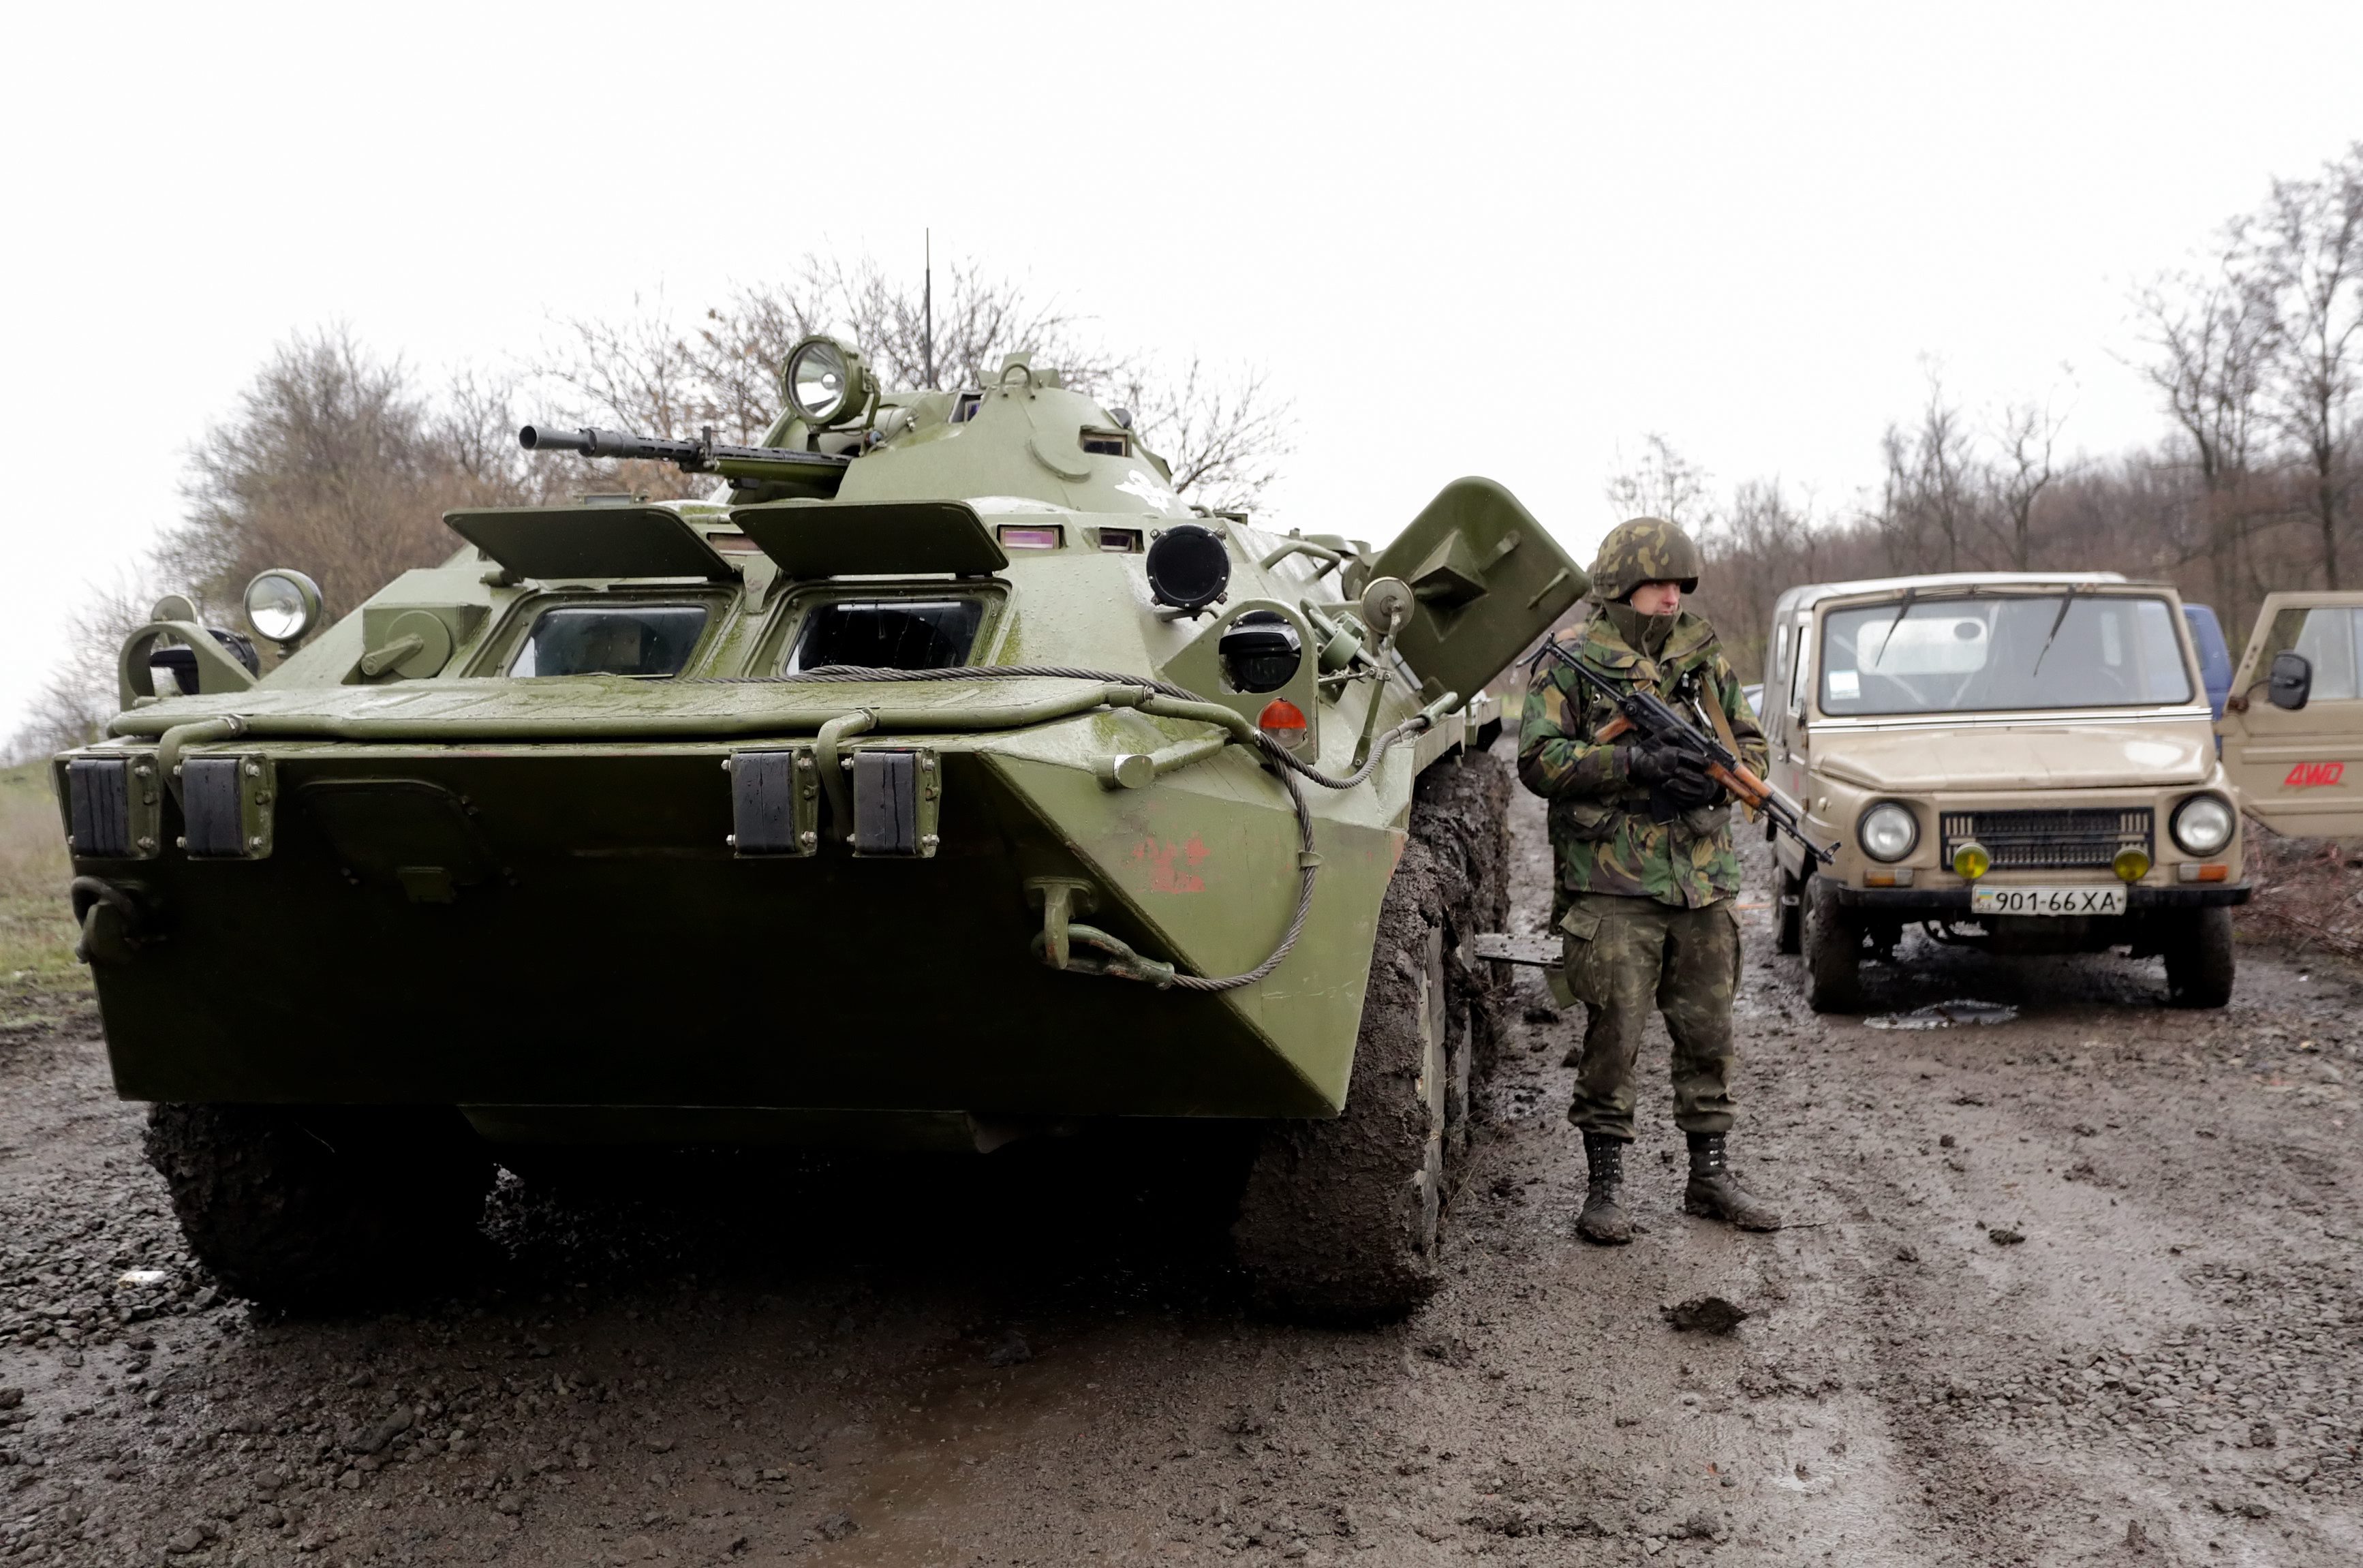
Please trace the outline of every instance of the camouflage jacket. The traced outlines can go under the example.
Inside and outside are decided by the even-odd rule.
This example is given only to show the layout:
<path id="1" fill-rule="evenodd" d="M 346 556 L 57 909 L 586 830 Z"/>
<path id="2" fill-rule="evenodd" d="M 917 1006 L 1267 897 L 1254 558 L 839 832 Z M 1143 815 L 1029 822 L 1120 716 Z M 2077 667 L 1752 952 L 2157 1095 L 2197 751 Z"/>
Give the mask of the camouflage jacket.
<path id="1" fill-rule="evenodd" d="M 1546 657 L 1537 668 L 1524 704 L 1518 772 L 1527 789 L 1548 799 L 1548 817 L 1561 899 L 1577 892 L 1647 897 L 1680 906 L 1701 907 L 1737 893 L 1740 870 L 1732 842 L 1728 803 L 1686 811 L 1665 824 L 1651 820 L 1647 788 L 1626 776 L 1627 751 L 1589 739 L 1615 717 L 1614 706 L 1557 660 Z M 1760 776 L 1768 760 L 1764 737 L 1708 621 L 1682 611 L 1655 661 L 1635 651 L 1606 614 L 1596 614 L 1581 630 L 1570 651 L 1615 685 L 1646 684 L 1711 735 L 1697 693 L 1701 683 L 1713 683 L 1745 762 Z"/>

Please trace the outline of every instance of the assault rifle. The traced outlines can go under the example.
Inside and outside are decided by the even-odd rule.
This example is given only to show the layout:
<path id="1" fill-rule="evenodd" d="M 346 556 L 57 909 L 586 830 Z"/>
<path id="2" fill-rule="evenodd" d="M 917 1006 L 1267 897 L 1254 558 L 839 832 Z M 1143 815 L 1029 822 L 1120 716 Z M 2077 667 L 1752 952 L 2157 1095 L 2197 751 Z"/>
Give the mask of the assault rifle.
<path id="1" fill-rule="evenodd" d="M 1557 658 L 1615 705 L 1618 715 L 1593 736 L 1594 743 L 1608 744 L 1629 733 L 1686 753 L 1702 764 L 1703 771 L 1739 801 L 1768 817 L 1775 828 L 1795 841 L 1806 855 L 1809 867 L 1832 862 L 1836 847 L 1822 847 L 1805 835 L 1799 806 L 1756 775 L 1717 738 L 1702 732 L 1657 695 L 1638 689 L 1621 689 L 1581 662 L 1556 641 L 1547 643 L 1545 651 Z M 1659 822 L 1672 819 L 1674 806 L 1652 791 L 1652 817 Z"/>
<path id="2" fill-rule="evenodd" d="M 561 429 L 547 426 L 526 426 L 518 432 L 520 446 L 527 450 L 572 450 L 587 457 L 671 462 L 686 473 L 715 473 L 729 479 L 735 488 L 749 489 L 768 482 L 807 481 L 843 471 L 850 462 L 848 457 L 786 449 L 743 447 L 715 442 L 710 427 L 695 440 L 667 439 L 592 428 Z"/>

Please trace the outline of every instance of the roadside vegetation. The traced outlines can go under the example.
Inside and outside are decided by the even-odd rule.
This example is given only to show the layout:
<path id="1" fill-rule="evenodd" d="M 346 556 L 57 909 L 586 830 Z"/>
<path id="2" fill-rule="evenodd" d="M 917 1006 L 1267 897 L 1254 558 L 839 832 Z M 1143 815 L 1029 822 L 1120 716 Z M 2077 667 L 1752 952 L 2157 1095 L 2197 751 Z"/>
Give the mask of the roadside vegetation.
<path id="1" fill-rule="evenodd" d="M 90 991 L 87 972 L 72 955 L 76 935 L 66 894 L 71 870 L 45 762 L 28 762 L 0 771 L 0 1032 L 45 1024 L 87 1006 Z"/>

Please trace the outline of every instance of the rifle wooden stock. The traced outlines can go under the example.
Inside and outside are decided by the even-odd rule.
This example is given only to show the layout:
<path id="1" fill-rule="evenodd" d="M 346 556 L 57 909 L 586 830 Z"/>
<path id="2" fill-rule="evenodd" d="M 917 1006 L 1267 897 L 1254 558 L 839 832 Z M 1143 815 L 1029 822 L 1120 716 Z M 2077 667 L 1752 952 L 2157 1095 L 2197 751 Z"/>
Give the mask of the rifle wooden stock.
<path id="1" fill-rule="evenodd" d="M 1745 768 L 1732 769 L 1718 763 L 1710 763 L 1706 772 L 1737 799 L 1751 807 L 1759 808 L 1772 799 L 1769 785 Z"/>

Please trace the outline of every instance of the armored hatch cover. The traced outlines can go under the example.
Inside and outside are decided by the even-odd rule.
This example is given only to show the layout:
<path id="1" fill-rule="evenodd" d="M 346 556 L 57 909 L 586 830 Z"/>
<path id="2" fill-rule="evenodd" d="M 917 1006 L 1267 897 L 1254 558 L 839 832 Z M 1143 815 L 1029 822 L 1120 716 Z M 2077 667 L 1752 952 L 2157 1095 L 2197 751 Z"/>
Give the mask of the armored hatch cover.
<path id="1" fill-rule="evenodd" d="M 1007 566 L 1009 559 L 976 508 L 963 501 L 910 501 L 867 503 L 788 501 L 738 507 L 729 516 L 792 580 L 804 581 L 837 576 L 949 573 L 965 577 L 991 575 Z"/>
<path id="2" fill-rule="evenodd" d="M 736 576 L 735 569 L 675 509 L 656 506 L 470 508 L 445 513 L 446 524 L 505 568 L 521 577 L 543 581 L 597 578 L 695 578 L 718 581 Z"/>
<path id="3" fill-rule="evenodd" d="M 1433 692 L 1450 690 L 1472 697 L 1532 642 L 1537 626 L 1548 627 L 1589 590 L 1590 579 L 1541 525 L 1506 489 L 1491 480 L 1469 476 L 1448 484 L 1372 563 L 1372 578 L 1398 577 L 1411 587 L 1423 610 L 1400 633 L 1396 646 Z"/>

